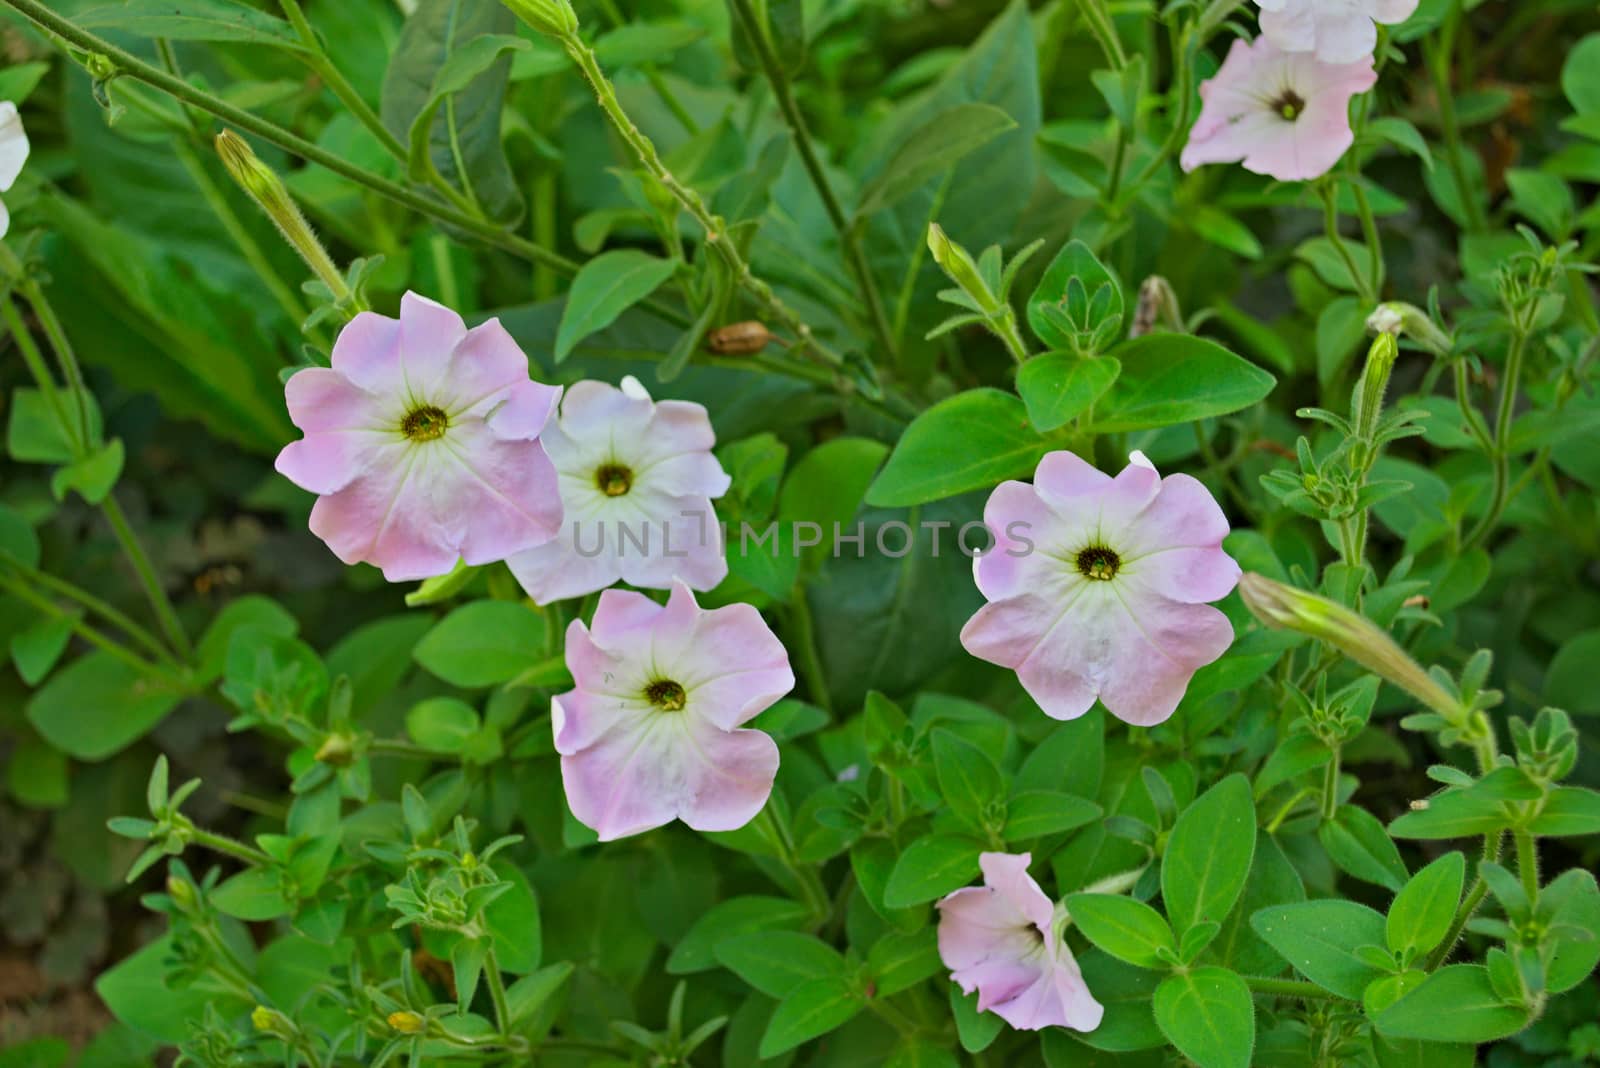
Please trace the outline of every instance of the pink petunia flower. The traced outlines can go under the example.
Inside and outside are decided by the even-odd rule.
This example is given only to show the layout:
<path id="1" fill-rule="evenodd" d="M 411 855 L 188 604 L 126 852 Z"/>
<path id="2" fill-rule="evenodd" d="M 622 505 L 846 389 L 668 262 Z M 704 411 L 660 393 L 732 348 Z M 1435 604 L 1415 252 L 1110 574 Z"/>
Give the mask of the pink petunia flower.
<path id="1" fill-rule="evenodd" d="M 1201 85 L 1202 112 L 1192 129 L 1179 161 L 1186 172 L 1204 164 L 1242 162 L 1247 170 L 1283 181 L 1306 181 L 1327 174 L 1354 142 L 1348 111 L 1351 98 L 1374 87 L 1377 77 L 1370 54 L 1350 63 L 1328 64 L 1307 53 L 1285 52 L 1264 36 L 1252 43 L 1237 39 L 1217 75 Z"/>
<path id="2" fill-rule="evenodd" d="M 1070 452 L 1057 451 L 1041 459 L 1032 485 L 1014 481 L 999 485 L 986 504 L 985 521 L 996 543 L 973 563 L 977 585 L 989 602 L 962 628 L 962 644 L 974 656 L 1015 670 L 1023 686 L 1047 714 L 1062 721 L 1084 715 L 1098 698 L 1113 715 L 1130 724 L 1150 726 L 1171 716 L 1196 670 L 1220 657 L 1232 642 L 1232 627 L 1222 613 L 1204 603 L 1224 597 L 1235 586 L 1241 569 L 1219 546 L 1230 529 L 1220 507 L 1201 483 L 1182 473 L 1163 478 L 1140 452 L 1114 480 Z"/>
<path id="3" fill-rule="evenodd" d="M 1375 23 L 1396 24 L 1403 22 L 1417 10 L 1419 0 L 1256 0 L 1261 10 L 1260 21 L 1262 33 L 1279 48 L 1288 52 L 1309 52 L 1328 64 L 1348 64 L 1372 55 L 1378 42 Z"/>
<path id="4" fill-rule="evenodd" d="M 369 562 L 381 568 L 388 581 L 409 581 L 448 573 L 461 558 L 471 565 L 490 563 L 551 540 L 559 530 L 562 512 L 555 471 L 538 438 L 559 398 L 561 389 L 529 380 L 527 357 L 496 319 L 469 330 L 455 312 L 413 293 L 405 294 L 398 321 L 369 312 L 358 315 L 343 329 L 332 352 L 332 367 L 300 370 L 285 385 L 289 415 L 306 436 L 281 450 L 275 468 L 304 489 L 320 495 L 310 515 L 310 527 L 344 563 Z"/>
<path id="5" fill-rule="evenodd" d="M 567 801 L 576 818 L 608 841 L 661 826 L 676 818 L 699 831 L 738 829 L 757 815 L 770 795 L 779 762 L 778 747 L 765 732 L 740 727 L 792 689 L 795 681 L 785 649 L 752 606 L 743 604 L 702 611 L 686 584 L 676 582 L 665 607 L 636 591 L 606 590 L 601 596 L 590 628 L 576 619 L 567 630 L 565 657 L 576 687 L 552 700 L 552 722 Z"/>
<path id="6" fill-rule="evenodd" d="M 720 526 L 710 501 L 725 494 L 731 481 L 711 451 L 716 439 L 703 405 L 671 400 L 656 403 L 631 375 L 618 386 L 583 380 L 567 389 L 557 418 L 540 437 L 558 472 L 565 515 L 558 539 L 510 558 L 508 564 L 522 586 L 540 604 L 586 594 L 624 581 L 636 587 L 666 589 L 678 578 L 699 591 L 713 588 L 728 574 Z"/>
<path id="7" fill-rule="evenodd" d="M 1088 989 L 1078 965 L 1061 937 L 1062 916 L 1027 871 L 1032 856 L 989 852 L 979 855 L 985 886 L 960 888 L 939 901 L 938 946 L 941 958 L 965 993 L 978 992 L 977 1010 L 994 1012 L 1017 1030 L 1034 1030 L 1057 1025 L 1088 1033 L 1099 1026 L 1105 1010 Z"/>

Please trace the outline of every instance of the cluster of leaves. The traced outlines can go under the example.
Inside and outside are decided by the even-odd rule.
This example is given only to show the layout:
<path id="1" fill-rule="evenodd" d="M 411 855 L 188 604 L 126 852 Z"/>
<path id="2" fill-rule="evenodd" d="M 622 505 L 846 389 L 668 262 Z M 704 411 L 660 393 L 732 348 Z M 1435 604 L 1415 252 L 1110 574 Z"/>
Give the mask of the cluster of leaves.
<path id="1" fill-rule="evenodd" d="M 9 860 L 0 912 L 6 947 L 106 965 L 94 988 L 116 1020 L 85 1048 L 22 1033 L 0 1064 L 142 1065 L 176 1045 L 186 1063 L 947 1064 L 1470 1065 L 1584 1064 L 1600 1061 L 1598 703 L 1589 676 L 1600 655 L 1598 314 L 1587 273 L 1600 223 L 1600 33 L 1587 3 L 1430 0 L 1380 43 L 1381 89 L 1355 108 L 1356 147 L 1316 186 L 1277 185 L 1231 167 L 1180 175 L 1172 155 L 1241 5 L 799 0 L 576 2 L 580 48 L 533 31 L 495 0 L 6 0 L 0 96 L 21 104 L 36 155 L 12 192 L 0 312 L 20 359 L 5 362 L 7 464 L 0 494 L 0 633 L 10 654 L 0 726 L 8 792 L 58 869 L 59 897 L 95 905 L 22 909 L 34 867 Z M 505 323 L 549 382 L 639 375 L 655 393 L 705 404 L 734 487 L 716 507 L 732 528 L 780 523 L 776 541 L 754 551 L 730 541 L 730 579 L 701 600 L 762 607 L 790 649 L 800 688 L 751 724 L 779 741 L 783 762 L 769 808 L 741 831 L 699 835 L 676 826 L 603 847 L 566 811 L 548 699 L 567 685 L 561 635 L 590 605 L 530 606 L 504 568 L 463 569 L 406 593 L 338 563 L 304 530 L 308 499 L 271 473 L 270 456 L 290 437 L 280 377 L 326 351 L 360 301 L 388 310 L 408 287 Z M 1232 595 L 1233 648 L 1195 676 L 1174 719 L 1153 729 L 1046 718 L 1007 673 L 961 654 L 958 630 L 981 602 L 952 531 L 980 518 L 984 493 L 1061 448 L 1116 470 L 1133 448 L 1206 481 L 1236 525 L 1225 546 L 1244 567 L 1357 610 L 1434 670 L 1450 706 L 1430 710 L 1332 646 L 1261 627 Z M 1012 1032 L 951 982 L 938 954 L 934 900 L 977 879 L 980 852 L 1031 853 L 1035 877 L 1070 913 L 1069 941 L 1106 1019 L 1094 1032 Z M 243 115 L 264 157 L 348 268 L 313 283 L 210 152 L 211 136 Z M 1365 322 L 1385 298 L 1405 301 L 1403 345 L 1366 348 Z"/>

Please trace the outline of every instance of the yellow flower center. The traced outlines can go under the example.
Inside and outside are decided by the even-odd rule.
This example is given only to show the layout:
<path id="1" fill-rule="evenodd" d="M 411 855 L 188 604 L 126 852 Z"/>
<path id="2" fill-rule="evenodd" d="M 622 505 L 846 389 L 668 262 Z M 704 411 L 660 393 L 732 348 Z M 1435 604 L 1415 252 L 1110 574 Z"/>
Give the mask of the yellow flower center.
<path id="1" fill-rule="evenodd" d="M 664 712 L 675 712 L 683 710 L 686 704 L 686 692 L 681 684 L 669 679 L 660 679 L 647 684 L 643 695 L 651 705 Z"/>
<path id="2" fill-rule="evenodd" d="M 617 497 L 627 494 L 632 487 L 633 473 L 627 466 L 614 463 L 608 463 L 599 467 L 595 473 L 595 482 L 599 489 L 608 497 Z"/>
<path id="3" fill-rule="evenodd" d="M 400 429 L 403 435 L 408 439 L 415 442 L 423 442 L 435 440 L 443 436 L 449 427 L 449 419 L 447 413 L 435 406 L 425 405 L 414 409 L 403 418 Z"/>
<path id="4" fill-rule="evenodd" d="M 1114 578 L 1122 564 L 1117 552 L 1103 546 L 1091 546 L 1078 551 L 1075 560 L 1075 565 L 1079 573 L 1086 578 L 1095 581 L 1108 581 Z"/>

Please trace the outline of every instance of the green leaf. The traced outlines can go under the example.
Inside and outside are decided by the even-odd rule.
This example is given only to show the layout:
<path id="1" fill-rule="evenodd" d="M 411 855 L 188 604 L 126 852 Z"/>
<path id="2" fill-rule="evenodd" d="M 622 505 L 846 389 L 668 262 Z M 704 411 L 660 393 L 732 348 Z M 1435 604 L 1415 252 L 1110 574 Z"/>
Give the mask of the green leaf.
<path id="1" fill-rule="evenodd" d="M 1399 892 L 1390 908 L 1386 923 L 1387 946 L 1396 953 L 1409 951 L 1415 955 L 1430 952 L 1441 942 L 1447 933 L 1460 900 L 1465 875 L 1465 858 L 1461 852 L 1452 852 L 1436 859 L 1413 876 Z"/>
<path id="2" fill-rule="evenodd" d="M 804 926 L 806 919 L 806 908 L 784 897 L 760 897 L 733 897 L 717 904 L 697 919 L 667 959 L 667 970 L 673 975 L 687 975 L 717 967 L 717 944 L 726 940 L 739 940 L 758 931 L 773 931 Z"/>
<path id="3" fill-rule="evenodd" d="M 199 681 L 210 682 L 221 676 L 226 669 L 229 647 L 234 635 L 241 627 L 251 627 L 264 634 L 291 637 L 298 631 L 298 624 L 292 615 L 279 603 L 264 595 L 248 594 L 229 602 L 208 625 L 197 645 L 196 653 Z"/>
<path id="4" fill-rule="evenodd" d="M 292 906 L 283 896 L 281 879 L 276 871 L 260 868 L 252 868 L 231 877 L 218 886 L 209 896 L 209 900 L 222 914 L 249 921 L 263 921 L 287 915 L 292 911 Z"/>
<path id="5" fill-rule="evenodd" d="M 1159 912 L 1142 902 L 1120 895 L 1077 893 L 1066 898 L 1068 911 L 1074 922 L 1092 943 L 1114 957 L 1139 967 L 1149 969 L 1167 966 L 1160 951 L 1176 951 L 1172 929 Z"/>
<path id="6" fill-rule="evenodd" d="M 406 715 L 406 730 L 412 739 L 426 748 L 449 753 L 459 753 L 481 726 L 477 710 L 457 698 L 441 696 L 424 700 L 412 707 Z"/>
<path id="7" fill-rule="evenodd" d="M 1154 1012 L 1158 1025 L 1175 1047 L 1200 1068 L 1249 1068 L 1255 1043 L 1254 1007 L 1248 986 L 1236 973 L 1216 966 L 1206 966 L 1163 980 L 1154 993 Z"/>
<path id="8" fill-rule="evenodd" d="M 1525 1008 L 1505 1004 L 1490 983 L 1487 969 L 1478 965 L 1461 964 L 1447 966 L 1429 976 L 1422 984 L 1380 1013 L 1373 1023 L 1385 1036 L 1443 1042 L 1487 1043 L 1520 1032 L 1527 1024 L 1531 1016 Z"/>
<path id="9" fill-rule="evenodd" d="M 1180 424 L 1228 414 L 1255 405 L 1271 392 L 1277 380 L 1270 374 L 1213 342 L 1189 335 L 1162 333 L 1134 339 L 1117 346 L 1112 353 L 1123 365 L 1120 376 L 1097 408 L 1094 429 L 1097 433 L 1120 432 Z"/>
<path id="10" fill-rule="evenodd" d="M 68 491 L 77 491 L 87 503 L 99 505 L 111 491 L 120 477 L 124 464 L 124 445 L 119 437 L 96 449 L 83 459 L 59 468 L 53 475 L 51 481 L 52 495 L 59 501 L 65 500 Z"/>
<path id="11" fill-rule="evenodd" d="M 1433 170 L 1433 159 L 1431 151 L 1422 135 L 1413 124 L 1402 118 L 1394 116 L 1386 116 L 1370 120 L 1367 124 L 1366 132 L 1408 152 L 1420 159 L 1428 170 Z"/>
<path id="12" fill-rule="evenodd" d="M 1003 836 L 1007 842 L 1020 842 L 1069 831 L 1100 818 L 1103 812 L 1100 806 L 1076 796 L 1050 791 L 1036 790 L 1015 794 L 1009 802 Z"/>
<path id="13" fill-rule="evenodd" d="M 705 37 L 707 33 L 703 27 L 684 22 L 643 21 L 626 23 L 599 36 L 593 44 L 597 59 L 604 68 L 634 67 L 670 60 L 673 55 Z"/>
<path id="14" fill-rule="evenodd" d="M 1341 805 L 1334 820 L 1320 824 L 1318 838 L 1333 860 L 1345 873 L 1397 892 L 1405 883 L 1408 873 L 1396 847 L 1381 823 L 1365 809 L 1351 805 Z"/>
<path id="15" fill-rule="evenodd" d="M 499 965 L 504 971 L 515 974 L 529 973 L 539 967 L 543 953 L 543 930 L 537 894 L 525 874 L 511 865 L 496 860 L 496 872 L 513 885 L 488 904 L 483 913 L 483 925 L 490 932 Z"/>
<path id="16" fill-rule="evenodd" d="M 805 1042 L 830 1032 L 846 1023 L 865 1007 L 867 1001 L 848 979 L 834 977 L 811 980 L 797 987 L 781 1001 L 774 1012 L 760 1043 L 759 1056 L 764 1059 L 777 1056 Z"/>
<path id="17" fill-rule="evenodd" d="M 73 20 L 80 27 L 97 32 L 116 31 L 148 38 L 219 42 L 241 42 L 300 51 L 306 47 L 286 21 L 230 0 L 128 0 L 124 3 L 96 8 L 76 15 Z"/>
<path id="18" fill-rule="evenodd" d="M 833 948 L 812 935 L 782 929 L 754 931 L 720 941 L 714 947 L 713 952 L 719 962 L 753 987 L 771 997 L 782 999 L 808 981 L 827 978 L 842 978 L 847 973 L 844 958 Z"/>
<path id="19" fill-rule="evenodd" d="M 175 960 L 177 951 L 170 934 L 148 944 L 95 979 L 95 991 L 118 1021 L 141 1033 L 173 1045 L 190 1040 L 192 1022 L 203 1018 L 209 1004 L 230 1015 L 249 1011 L 251 1005 L 236 996 L 204 990 L 193 984 L 169 981 L 168 960 Z"/>
<path id="20" fill-rule="evenodd" d="M 1354 902 L 1338 900 L 1315 900 L 1259 910 L 1251 916 L 1251 927 L 1286 960 L 1311 981 L 1343 997 L 1358 1001 L 1368 983 L 1384 974 L 1354 954 L 1359 946 L 1385 944 L 1385 919 L 1376 911 Z"/>
<path id="21" fill-rule="evenodd" d="M 573 974 L 574 966 L 571 962 L 563 961 L 542 968 L 517 980 L 507 988 L 506 997 L 508 1012 L 514 1030 L 520 1029 L 533 1019 L 535 1013 L 553 997 Z"/>
<path id="22" fill-rule="evenodd" d="M 1471 1068 L 1476 1062 L 1476 1050 L 1474 1046 L 1462 1043 L 1458 1044 L 1430 1043 L 1407 1039 L 1392 1039 L 1375 1032 L 1372 1037 L 1372 1044 L 1378 1068 Z"/>
<path id="23" fill-rule="evenodd" d="M 502 113 L 511 67 L 511 57 L 501 53 L 492 65 L 442 102 L 428 125 L 428 143 L 432 163 L 439 173 L 493 219 L 510 222 L 522 212 L 522 200 L 501 140 Z M 419 117 L 428 109 L 438 78 L 456 55 L 483 37 L 515 34 L 517 23 L 510 10 L 496 0 L 419 0 L 403 27 L 383 82 L 381 105 L 382 123 L 404 143 Z"/>
<path id="24" fill-rule="evenodd" d="M 38 620 L 12 637 L 10 647 L 12 660 L 20 677 L 30 687 L 37 687 L 53 668 L 68 645 L 77 616 L 48 616 Z"/>
<path id="25" fill-rule="evenodd" d="M 35 387 L 19 387 L 9 391 L 10 411 L 7 428 L 7 449 L 13 459 L 24 463 L 66 464 L 72 462 L 76 454 L 69 432 L 82 438 L 83 424 L 75 391 L 57 388 L 56 394 L 62 413 Z M 84 395 L 84 410 L 87 415 L 87 439 L 91 448 L 97 446 L 103 432 L 100 410 L 92 395 Z M 61 418 L 67 420 L 65 429 Z"/>
<path id="26" fill-rule="evenodd" d="M 1017 125 L 1006 112 L 988 104 L 964 103 L 953 106 L 934 116 L 902 142 L 881 172 L 863 187 L 856 214 L 863 218 L 889 207 L 953 166 L 966 156 Z"/>
<path id="27" fill-rule="evenodd" d="M 999 770 L 984 752 L 951 732 L 942 729 L 933 731 L 932 742 L 935 768 L 942 795 L 954 814 L 977 829 L 982 829 L 990 822 L 994 807 L 1004 802 L 1005 782 Z"/>
<path id="28" fill-rule="evenodd" d="M 1600 833 L 1600 792 L 1580 787 L 1558 787 L 1553 790 L 1527 829 L 1538 837 L 1574 837 Z"/>
<path id="29" fill-rule="evenodd" d="M 933 834 L 916 839 L 902 853 L 894 866 L 884 890 L 884 904 L 890 908 L 902 908 L 925 903 L 970 883 L 979 875 L 978 859 L 982 849 L 979 843 L 968 837 L 950 834 Z"/>
<path id="30" fill-rule="evenodd" d="M 1561 82 L 1564 93 L 1574 109 L 1581 115 L 1600 113 L 1600 33 L 1590 33 L 1577 42 L 1566 55 L 1561 76 Z"/>
<path id="31" fill-rule="evenodd" d="M 1120 333 L 1125 311 L 1125 300 L 1119 281 L 1098 259 L 1086 243 L 1074 238 L 1057 253 L 1026 303 L 1026 315 L 1032 332 L 1051 349 L 1078 352 L 1084 346 L 1097 351 L 1111 344 Z M 1069 290 L 1074 279 L 1078 280 L 1093 312 L 1080 322 L 1074 322 L 1067 314 Z M 1107 292 L 1102 305 L 1096 305 L 1093 299 L 1102 288 Z"/>
<path id="32" fill-rule="evenodd" d="M 456 607 L 418 641 L 412 655 L 426 670 L 447 682 L 465 688 L 492 686 L 509 680 L 544 658 L 547 622 L 544 615 L 519 602 L 480 600 Z"/>
<path id="33" fill-rule="evenodd" d="M 1237 900 L 1250 871 L 1256 836 L 1256 815 L 1248 779 L 1238 774 L 1229 776 L 1195 800 L 1180 815 L 1171 832 L 1161 866 L 1161 889 L 1167 912 L 1179 932 L 1204 919 L 1222 923 Z"/>
<path id="34" fill-rule="evenodd" d="M 587 262 L 573 281 L 566 303 L 556 341 L 554 355 L 558 363 L 566 359 L 579 342 L 612 324 L 624 311 L 646 298 L 670 278 L 676 270 L 677 264 L 634 249 L 624 249 L 605 253 Z"/>
<path id="35" fill-rule="evenodd" d="M 1051 352 L 1029 359 L 1018 371 L 1017 389 L 1025 403 L 1029 420 L 1040 433 L 1055 430 L 1088 409 L 1113 386 L 1121 369 L 1120 361 L 1111 357 L 1080 358 L 1075 353 Z"/>
<path id="36" fill-rule="evenodd" d="M 503 55 L 531 49 L 532 43 L 524 38 L 506 34 L 484 34 L 470 40 L 449 55 L 435 73 L 430 91 L 420 110 L 411 123 L 407 139 L 409 147 L 408 170 L 412 179 L 425 182 L 433 165 L 431 139 L 433 125 L 439 109 L 449 97 L 467 90 L 475 80 L 489 72 Z"/>
<path id="37" fill-rule="evenodd" d="M 41 736 L 57 748 L 80 761 L 100 761 L 125 748 L 159 723 L 186 694 L 177 684 L 148 676 L 105 651 L 93 651 L 55 674 L 29 701 L 26 714 Z"/>
<path id="38" fill-rule="evenodd" d="M 943 968 L 938 948 L 935 927 L 928 926 L 916 931 L 890 931 L 877 941 L 868 955 L 867 968 L 874 984 L 873 997 L 887 997 L 906 989 L 939 973 Z"/>
<path id="39" fill-rule="evenodd" d="M 877 507 L 898 507 L 942 499 L 971 490 L 990 488 L 1009 478 L 1028 478 L 1052 445 L 1031 428 L 1023 402 L 1014 396 L 992 388 L 979 388 L 950 397 L 919 415 L 904 432 L 887 464 L 867 492 L 866 502 Z"/>
<path id="40" fill-rule="evenodd" d="M 1005 1021 L 994 1012 L 979 1012 L 976 1007 L 978 993 L 963 994 L 959 986 L 952 981 L 948 987 L 949 1003 L 956 1022 L 959 1042 L 965 1051 L 977 1053 L 987 1049 L 1005 1028 Z"/>
<path id="41" fill-rule="evenodd" d="M 1548 927 L 1555 944 L 1555 951 L 1546 969 L 1545 986 L 1550 994 L 1561 994 L 1587 980 L 1600 960 L 1600 892 L 1594 875 L 1582 869 L 1572 869 L 1556 878 L 1540 891 L 1539 913 L 1548 917 Z"/>
<path id="42" fill-rule="evenodd" d="M 65 805 L 69 798 L 69 765 L 66 757 L 31 732 L 24 730 L 14 744 L 7 766 L 7 786 L 12 796 L 24 806 L 41 809 L 54 809 Z"/>
<path id="43" fill-rule="evenodd" d="M 1266 908 L 1305 900 L 1305 890 L 1298 871 L 1285 856 L 1274 837 L 1260 829 L 1250 872 L 1238 905 L 1224 923 L 1210 951 L 1218 961 L 1243 974 L 1273 976 L 1283 970 L 1285 963 L 1279 954 L 1256 934 L 1250 923 L 1252 914 Z"/>
<path id="44" fill-rule="evenodd" d="M 1263 254 L 1262 245 L 1253 232 L 1242 222 L 1213 205 L 1203 204 L 1185 217 L 1197 234 L 1208 242 L 1250 260 L 1260 259 Z"/>

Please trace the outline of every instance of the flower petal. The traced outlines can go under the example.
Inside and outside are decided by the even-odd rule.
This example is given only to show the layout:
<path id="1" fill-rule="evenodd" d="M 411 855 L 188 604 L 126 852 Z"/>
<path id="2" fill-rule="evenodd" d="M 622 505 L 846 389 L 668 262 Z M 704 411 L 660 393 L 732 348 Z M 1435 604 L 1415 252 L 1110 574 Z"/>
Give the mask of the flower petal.
<path id="1" fill-rule="evenodd" d="M 417 401 L 438 404 L 453 394 L 451 375 L 454 352 L 467 336 L 466 324 L 456 312 L 433 300 L 409 291 L 401 298 L 399 342 L 403 376 L 407 391 Z"/>
<path id="2" fill-rule="evenodd" d="M 340 372 L 331 368 L 309 367 L 294 373 L 285 384 L 285 399 L 290 418 L 304 432 L 362 430 L 398 432 L 398 420 L 391 427 L 385 419 L 382 401 Z"/>
<path id="3" fill-rule="evenodd" d="M 9 191 L 17 179 L 27 160 L 30 152 L 30 144 L 16 105 L 11 101 L 0 101 L 0 192 Z"/>

